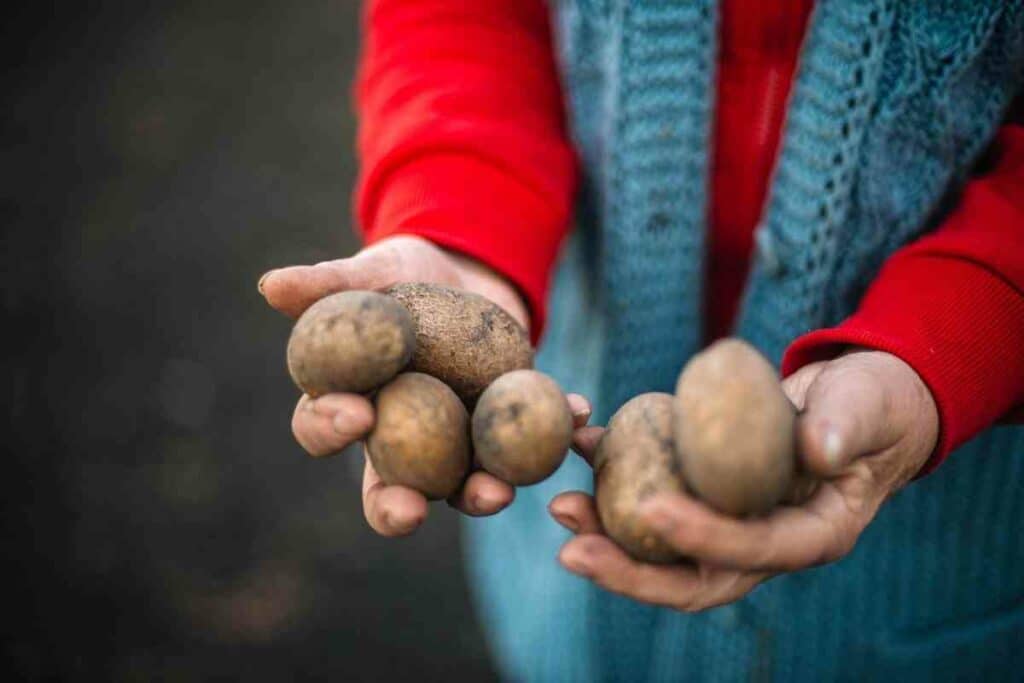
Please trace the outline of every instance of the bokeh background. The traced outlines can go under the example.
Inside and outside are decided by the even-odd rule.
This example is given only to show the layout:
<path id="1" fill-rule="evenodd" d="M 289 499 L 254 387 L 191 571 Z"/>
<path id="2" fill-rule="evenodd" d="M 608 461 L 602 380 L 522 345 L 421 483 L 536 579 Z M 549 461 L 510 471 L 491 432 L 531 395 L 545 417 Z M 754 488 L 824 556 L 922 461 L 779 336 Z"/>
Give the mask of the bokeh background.
<path id="1" fill-rule="evenodd" d="M 270 267 L 343 256 L 357 248 L 350 221 L 354 127 L 349 90 L 358 48 L 358 1 L 310 0 L 295 3 L 213 0 L 205 2 L 36 3 L 14 11 L 3 25 L 4 102 L 2 118 L 2 305 L 7 349 L 2 358 L 5 469 L 3 507 L 4 573 L 3 666 L 21 679 L 142 681 L 231 679 L 264 680 L 488 680 L 494 676 L 465 583 L 455 514 L 437 505 L 422 532 L 401 542 L 376 538 L 362 520 L 358 491 L 359 457 L 308 460 L 289 437 L 290 412 L 297 395 L 286 374 L 283 352 L 290 324 L 267 309 L 256 291 L 257 276 Z"/>

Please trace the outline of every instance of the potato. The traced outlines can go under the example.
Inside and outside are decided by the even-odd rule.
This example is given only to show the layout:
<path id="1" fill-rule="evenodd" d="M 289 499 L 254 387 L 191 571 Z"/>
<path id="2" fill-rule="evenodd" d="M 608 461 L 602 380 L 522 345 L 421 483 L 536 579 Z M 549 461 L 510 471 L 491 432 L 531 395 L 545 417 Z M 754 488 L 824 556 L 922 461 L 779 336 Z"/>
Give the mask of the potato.
<path id="1" fill-rule="evenodd" d="M 399 375 L 379 390 L 375 398 L 376 422 L 366 441 L 367 451 L 371 462 L 384 483 L 405 485 L 423 493 L 429 499 L 443 499 L 455 492 L 466 477 L 470 464 L 469 417 L 463 404 L 454 393 L 440 380 L 421 373 L 410 372 Z"/>
<path id="2" fill-rule="evenodd" d="M 612 418 L 598 444 L 594 458 L 595 497 L 598 514 L 607 534 L 635 559 L 655 563 L 669 563 L 681 559 L 678 553 L 661 539 L 638 514 L 637 507 L 655 493 L 680 493 L 685 490 L 674 451 L 672 430 L 673 412 L 673 396 L 663 393 L 646 393 L 633 398 L 622 406 Z"/>
<path id="3" fill-rule="evenodd" d="M 327 296 L 308 308 L 294 326 L 287 346 L 287 364 L 294 382 L 303 391 L 313 397 L 335 392 L 363 393 L 377 388 L 395 376 L 411 359 L 415 344 L 414 322 L 407 310 L 395 300 L 382 294 L 364 291 L 348 291 Z"/>
<path id="4" fill-rule="evenodd" d="M 410 366 L 411 370 L 426 373 L 440 379 L 455 391 L 468 407 L 472 408 L 479 396 L 490 383 L 506 372 L 532 367 L 532 350 L 526 331 L 502 308 L 480 295 L 441 285 L 406 282 L 386 291 L 408 309 L 415 324 L 416 347 Z"/>
<path id="5" fill-rule="evenodd" d="M 679 377 L 676 394 L 674 431 L 676 448 L 685 480 L 690 490 L 717 510 L 735 516 L 764 514 L 782 500 L 792 487 L 795 469 L 795 408 L 784 393 L 774 367 L 750 345 L 738 339 L 720 340 L 692 358 Z"/>
<path id="6" fill-rule="evenodd" d="M 509 484 L 521 486 L 537 483 L 547 478 L 561 465 L 571 444 L 573 429 L 572 412 L 562 391 L 556 382 L 544 374 L 531 370 L 517 370 L 499 376 L 480 396 L 472 416 L 471 426 L 472 442 L 478 463 L 487 471 Z"/>

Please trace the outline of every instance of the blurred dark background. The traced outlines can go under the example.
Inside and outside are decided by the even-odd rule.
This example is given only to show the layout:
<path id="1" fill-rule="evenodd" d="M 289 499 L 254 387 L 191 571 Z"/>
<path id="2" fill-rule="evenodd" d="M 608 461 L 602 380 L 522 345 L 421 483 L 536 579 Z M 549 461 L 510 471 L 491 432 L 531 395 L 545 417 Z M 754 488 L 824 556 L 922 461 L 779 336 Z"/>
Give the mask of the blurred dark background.
<path id="1" fill-rule="evenodd" d="M 3 356 L 5 451 L 3 527 L 6 605 L 2 647 L 3 667 L 28 680 L 302 680 L 488 679 L 494 677 L 464 583 L 455 514 L 439 505 L 420 534 L 403 541 L 377 539 L 362 520 L 358 491 L 359 457 L 307 460 L 289 436 L 290 412 L 297 395 L 286 374 L 283 352 L 290 324 L 267 309 L 255 290 L 259 274 L 270 267 L 347 255 L 357 248 L 350 222 L 354 124 L 348 92 L 358 48 L 358 1 L 345 0 L 269 3 L 217 0 L 206 2 L 37 3 L 13 12 L 4 24 L 3 184 L 2 304 L 8 351 Z"/>

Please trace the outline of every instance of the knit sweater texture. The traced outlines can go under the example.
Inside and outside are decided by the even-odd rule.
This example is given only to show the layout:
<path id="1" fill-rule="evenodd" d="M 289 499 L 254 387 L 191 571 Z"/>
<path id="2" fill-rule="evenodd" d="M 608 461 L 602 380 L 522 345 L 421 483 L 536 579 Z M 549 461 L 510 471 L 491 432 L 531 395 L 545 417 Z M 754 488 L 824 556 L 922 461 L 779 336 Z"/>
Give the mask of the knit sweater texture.
<path id="1" fill-rule="evenodd" d="M 1024 519 L 1024 429 L 1005 427 L 988 431 L 965 445 L 939 472 L 898 493 L 882 510 L 851 555 L 836 564 L 772 579 L 736 605 L 689 616 L 610 595 L 560 569 L 553 559 L 567 534 L 546 517 L 545 504 L 558 491 L 590 488 L 590 469 L 571 459 L 550 481 L 521 491 L 518 503 L 492 519 L 468 521 L 472 573 L 502 671 L 512 680 L 1016 680 L 1024 669 L 1024 546 L 1018 526 Z M 814 12 L 800 63 L 765 219 L 756 234 L 757 254 L 739 317 L 738 332 L 778 363 L 788 342 L 809 330 L 835 325 L 850 314 L 887 257 L 941 220 L 1024 79 L 1024 8 L 1021 1 L 821 0 Z M 631 396 L 647 391 L 670 391 L 679 369 L 700 346 L 708 152 L 716 17 L 713 1 L 565 0 L 554 5 L 575 141 L 585 174 L 576 229 L 555 280 L 548 333 L 537 363 L 565 386 L 593 398 L 598 422 Z"/>

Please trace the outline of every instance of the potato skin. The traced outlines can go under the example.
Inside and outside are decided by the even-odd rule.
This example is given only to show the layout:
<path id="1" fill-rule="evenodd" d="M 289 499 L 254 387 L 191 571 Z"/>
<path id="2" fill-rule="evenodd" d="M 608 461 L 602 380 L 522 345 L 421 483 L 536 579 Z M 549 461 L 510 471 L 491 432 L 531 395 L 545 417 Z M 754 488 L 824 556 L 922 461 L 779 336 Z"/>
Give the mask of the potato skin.
<path id="1" fill-rule="evenodd" d="M 739 339 L 725 339 L 717 342 L 691 359 L 679 377 L 675 402 L 675 443 L 685 481 L 691 491 L 718 511 L 737 516 L 765 514 L 782 500 L 792 488 L 795 471 L 795 408 L 784 393 L 774 367 L 755 349 Z"/>
<path id="2" fill-rule="evenodd" d="M 674 450 L 672 429 L 673 413 L 673 396 L 665 393 L 646 393 L 633 398 L 622 406 L 612 418 L 596 449 L 594 465 L 596 507 L 604 529 L 615 542 L 637 560 L 654 563 L 673 563 L 682 557 L 638 516 L 637 507 L 650 496 L 657 493 L 681 493 L 685 491 Z"/>
<path id="3" fill-rule="evenodd" d="M 432 500 L 447 498 L 456 491 L 468 473 L 470 463 L 469 418 L 464 405 L 452 391 L 438 379 L 421 373 L 410 372 L 401 374 L 380 389 L 375 398 L 376 422 L 366 441 L 367 453 L 375 469 L 386 484 L 400 484 L 416 489 Z"/>
<path id="4" fill-rule="evenodd" d="M 305 311 L 294 326 L 287 347 L 288 369 L 295 384 L 312 397 L 335 392 L 364 393 L 377 388 L 392 378 L 406 366 L 413 354 L 415 343 L 414 323 L 407 310 L 398 301 L 382 294 L 366 291 L 348 291 L 330 295 L 316 302 Z"/>
<path id="5" fill-rule="evenodd" d="M 546 479 L 561 465 L 571 444 L 573 429 L 571 409 L 561 389 L 553 379 L 535 370 L 516 370 L 500 376 L 481 394 L 472 415 L 471 430 L 475 457 L 484 469 L 507 483 L 518 486 L 530 485 Z"/>
<path id="6" fill-rule="evenodd" d="M 446 286 L 426 283 L 403 283 L 386 291 L 408 309 L 415 324 L 416 346 L 409 369 L 434 376 L 450 386 L 469 408 L 473 407 L 478 397 L 490 383 L 506 372 L 532 367 L 533 353 L 526 331 L 502 308 L 480 295 Z"/>

